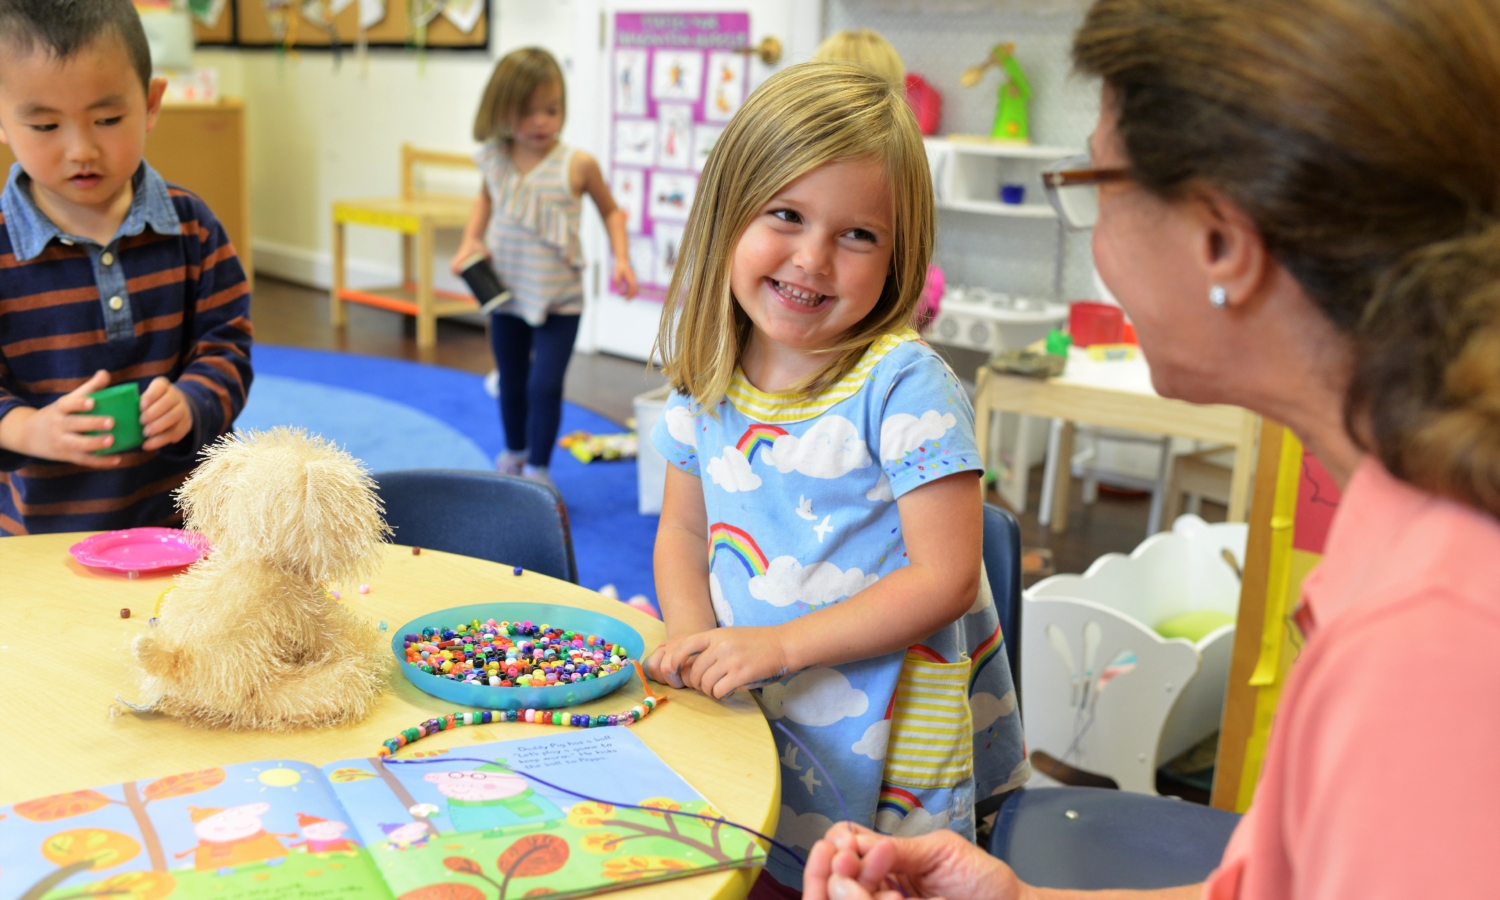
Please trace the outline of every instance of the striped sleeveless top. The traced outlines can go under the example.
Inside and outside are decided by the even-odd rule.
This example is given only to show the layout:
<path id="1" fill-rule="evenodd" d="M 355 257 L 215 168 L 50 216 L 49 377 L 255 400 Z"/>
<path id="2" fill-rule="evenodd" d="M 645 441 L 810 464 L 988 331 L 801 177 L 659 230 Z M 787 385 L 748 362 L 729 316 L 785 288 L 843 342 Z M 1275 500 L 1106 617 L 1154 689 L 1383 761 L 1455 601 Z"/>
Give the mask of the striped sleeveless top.
<path id="1" fill-rule="evenodd" d="M 492 214 L 483 239 L 499 278 L 513 296 L 495 311 L 518 316 L 534 326 L 540 326 L 549 314 L 576 315 L 583 311 L 582 260 L 579 239 L 581 197 L 572 195 L 569 177 L 574 150 L 559 142 L 535 168 L 523 175 L 514 167 L 503 144 L 494 139 L 485 142 L 475 155 L 491 200 Z"/>

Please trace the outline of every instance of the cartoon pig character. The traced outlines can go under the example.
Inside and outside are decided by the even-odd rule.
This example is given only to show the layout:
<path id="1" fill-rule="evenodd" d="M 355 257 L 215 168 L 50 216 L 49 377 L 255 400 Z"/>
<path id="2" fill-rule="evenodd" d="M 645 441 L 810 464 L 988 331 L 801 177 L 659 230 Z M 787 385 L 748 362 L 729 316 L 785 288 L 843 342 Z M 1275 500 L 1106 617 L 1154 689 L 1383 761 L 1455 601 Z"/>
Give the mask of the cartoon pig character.
<path id="1" fill-rule="evenodd" d="M 194 832 L 199 841 L 197 847 L 174 855 L 177 860 L 193 853 L 195 870 L 214 871 L 222 875 L 231 873 L 235 867 L 264 859 L 270 865 L 278 865 L 288 853 L 278 837 L 295 838 L 295 833 L 268 833 L 264 828 L 260 817 L 270 810 L 270 803 L 259 802 L 228 808 L 188 806 L 187 810 L 194 824 Z"/>
<path id="2" fill-rule="evenodd" d="M 356 855 L 357 843 L 350 839 L 343 837 L 343 832 L 347 831 L 349 827 L 346 823 L 327 820 L 321 817 L 298 813 L 298 823 L 303 841 L 291 847 L 302 846 L 307 853 L 317 853 L 324 854 L 339 852 L 351 856 Z"/>
<path id="3" fill-rule="evenodd" d="M 483 765 L 470 772 L 434 772 L 424 776 L 448 801 L 447 815 L 458 833 L 486 832 L 482 837 L 494 837 L 513 831 L 529 831 L 553 826 L 564 816 L 557 806 L 544 796 L 535 793 L 525 780 L 503 765 L 497 763 Z"/>
<path id="4" fill-rule="evenodd" d="M 387 849 L 400 850 L 424 846 L 429 836 L 430 832 L 428 823 L 424 821 L 414 821 L 401 824 L 389 824 L 381 823 L 380 827 L 387 837 Z"/>

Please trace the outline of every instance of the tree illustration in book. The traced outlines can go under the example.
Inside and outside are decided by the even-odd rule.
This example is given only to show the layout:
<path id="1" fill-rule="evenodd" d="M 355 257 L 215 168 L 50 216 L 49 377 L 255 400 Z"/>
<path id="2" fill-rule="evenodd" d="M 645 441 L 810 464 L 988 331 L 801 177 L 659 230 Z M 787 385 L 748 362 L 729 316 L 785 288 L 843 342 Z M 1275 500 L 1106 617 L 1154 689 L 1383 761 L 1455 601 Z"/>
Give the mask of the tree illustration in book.
<path id="1" fill-rule="evenodd" d="M 0 809 L 0 897 L 39 900 L 206 898 L 224 900 L 305 895 L 412 900 L 498 900 L 542 896 L 566 898 L 719 870 L 762 865 L 766 854 L 756 839 L 731 823 L 628 730 L 600 729 L 431 751 L 414 760 L 350 759 L 318 768 L 288 759 L 244 764 L 46 797 Z"/>

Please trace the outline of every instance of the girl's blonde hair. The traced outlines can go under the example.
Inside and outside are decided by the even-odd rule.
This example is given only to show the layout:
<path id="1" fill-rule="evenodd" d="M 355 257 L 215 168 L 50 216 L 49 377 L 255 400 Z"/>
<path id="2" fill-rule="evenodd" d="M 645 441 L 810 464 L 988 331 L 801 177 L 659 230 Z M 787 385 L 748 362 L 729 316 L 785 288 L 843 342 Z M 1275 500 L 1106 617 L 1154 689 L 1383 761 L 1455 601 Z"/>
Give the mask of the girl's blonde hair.
<path id="1" fill-rule="evenodd" d="M 879 33 L 870 29 L 856 29 L 837 32 L 831 35 L 820 44 L 812 58 L 817 61 L 844 63 L 866 69 L 887 81 L 891 86 L 899 91 L 904 91 L 906 72 L 902 59 L 892 44 Z"/>
<path id="2" fill-rule="evenodd" d="M 566 90 L 562 70 L 553 56 L 545 49 L 533 47 L 519 49 L 508 54 L 498 62 L 486 87 L 474 120 L 473 137 L 479 142 L 495 139 L 508 142 L 512 140 L 511 123 L 525 112 L 526 106 L 539 89 L 555 83 L 559 87 L 562 110 L 566 115 Z"/>
<path id="3" fill-rule="evenodd" d="M 893 246 L 891 269 L 876 307 L 835 346 L 822 351 L 828 358 L 821 370 L 793 389 L 813 396 L 846 374 L 876 339 L 910 325 L 923 288 L 934 241 L 934 206 L 928 162 L 917 124 L 903 97 L 884 80 L 858 67 L 811 61 L 782 70 L 757 89 L 719 137 L 707 161 L 685 229 L 664 308 L 656 346 L 671 384 L 710 411 L 726 393 L 753 326 L 731 293 L 730 274 L 735 247 L 753 218 L 788 184 L 812 170 L 834 162 L 872 160 L 885 164 L 892 202 Z"/>

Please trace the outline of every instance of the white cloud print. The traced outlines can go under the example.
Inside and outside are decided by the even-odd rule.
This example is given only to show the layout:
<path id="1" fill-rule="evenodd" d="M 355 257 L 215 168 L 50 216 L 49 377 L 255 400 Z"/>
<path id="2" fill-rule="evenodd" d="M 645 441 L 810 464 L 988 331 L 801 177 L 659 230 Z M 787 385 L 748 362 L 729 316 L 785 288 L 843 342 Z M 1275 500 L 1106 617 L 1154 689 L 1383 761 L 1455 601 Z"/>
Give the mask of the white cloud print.
<path id="1" fill-rule="evenodd" d="M 925 442 L 940 438 L 956 425 L 956 417 L 950 413 L 940 413 L 935 410 L 928 410 L 919 418 L 906 413 L 898 413 L 887 418 L 882 422 L 880 443 L 882 460 L 899 460 Z"/>
<path id="2" fill-rule="evenodd" d="M 709 585 L 711 605 L 719 625 L 723 627 L 734 626 L 733 609 L 724 596 L 721 584 L 715 573 L 709 572 Z"/>
<path id="3" fill-rule="evenodd" d="M 664 416 L 670 436 L 679 443 L 695 447 L 697 446 L 697 427 L 693 416 L 686 406 L 675 406 L 666 410 Z"/>
<path id="4" fill-rule="evenodd" d="M 827 817 L 814 811 L 799 815 L 789 806 L 782 804 L 776 830 L 779 839 L 790 846 L 810 849 L 816 841 L 823 839 L 834 823 Z"/>
<path id="5" fill-rule="evenodd" d="M 884 719 L 870 725 L 859 740 L 852 745 L 851 751 L 873 760 L 884 760 L 886 753 L 891 723 L 891 719 Z"/>
<path id="6" fill-rule="evenodd" d="M 785 717 L 796 723 L 811 726 L 824 726 L 833 724 L 847 717 L 855 717 L 865 714 L 869 705 L 868 695 L 853 687 L 843 673 L 831 668 L 818 668 L 798 674 L 784 684 L 774 683 L 763 687 L 761 695 L 761 703 L 767 717 L 774 720 Z"/>
<path id="7" fill-rule="evenodd" d="M 795 557 L 783 556 L 771 560 L 765 575 L 754 576 L 749 580 L 748 587 L 751 596 L 781 608 L 801 601 L 815 608 L 854 594 L 877 581 L 879 576 L 873 574 L 867 575 L 857 568 L 842 570 L 835 564 L 827 562 L 816 562 L 804 568 Z"/>
<path id="8" fill-rule="evenodd" d="M 937 831 L 947 826 L 950 817 L 947 810 L 934 815 L 921 807 L 916 807 L 903 817 L 891 809 L 882 810 L 876 815 L 875 830 L 881 833 L 902 837 L 913 837 Z"/>
<path id="9" fill-rule="evenodd" d="M 895 498 L 887 475 L 882 469 L 877 484 L 865 495 L 866 499 L 875 502 L 893 502 Z"/>
<path id="10" fill-rule="evenodd" d="M 761 486 L 762 480 L 760 476 L 754 473 L 749 462 L 741 450 L 733 446 L 726 446 L 722 456 L 711 459 L 706 469 L 714 483 L 729 493 L 753 491 Z"/>
<path id="11" fill-rule="evenodd" d="M 1014 690 L 1008 692 L 1001 698 L 987 692 L 977 692 L 970 699 L 974 734 L 980 733 L 1002 718 L 1009 715 L 1016 707 L 1016 695 Z"/>
<path id="12" fill-rule="evenodd" d="M 783 474 L 795 471 L 811 477 L 827 479 L 838 478 L 853 470 L 869 466 L 872 462 L 867 446 L 855 425 L 843 416 L 831 415 L 820 419 L 800 437 L 788 434 L 778 437 L 772 446 L 762 451 L 762 458 L 773 465 Z"/>

